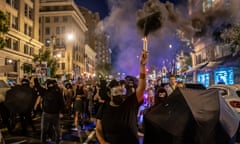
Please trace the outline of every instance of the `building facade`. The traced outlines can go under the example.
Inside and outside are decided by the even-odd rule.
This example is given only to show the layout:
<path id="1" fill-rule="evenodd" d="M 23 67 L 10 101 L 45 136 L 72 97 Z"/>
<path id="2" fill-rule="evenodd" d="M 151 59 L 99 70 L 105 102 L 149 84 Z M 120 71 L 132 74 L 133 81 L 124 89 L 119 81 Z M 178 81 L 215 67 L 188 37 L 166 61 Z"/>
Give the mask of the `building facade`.
<path id="1" fill-rule="evenodd" d="M 12 68 L 0 73 L 1 76 L 5 76 L 8 80 L 12 80 L 18 82 L 25 75 L 30 75 L 24 70 L 25 66 L 33 67 L 32 59 L 34 54 L 38 54 L 43 45 L 39 40 L 39 4 L 39 0 L 21 0 L 23 1 L 15 0 L 0 0 L 0 9 L 7 15 L 8 19 L 9 28 L 9 32 L 4 36 L 6 41 L 6 45 L 0 52 L 0 65 L 3 66 L 5 65 L 12 66 Z"/>
<path id="2" fill-rule="evenodd" d="M 240 83 L 239 68 L 239 63 L 237 59 L 239 55 L 239 48 L 235 47 L 235 51 L 233 52 L 230 45 L 228 44 L 215 41 L 208 36 L 198 38 L 193 38 L 192 42 L 194 46 L 194 51 L 191 56 L 192 56 L 192 63 L 193 67 L 186 73 L 191 74 L 193 82 L 197 82 L 202 83 L 207 87 L 211 85 L 220 83 L 229 84 Z M 230 0 L 198 0 L 194 1 L 190 0 L 189 3 L 189 15 L 194 14 L 195 10 L 199 10 L 203 13 L 207 13 L 213 9 L 217 9 L 221 8 L 221 10 L 226 9 L 226 10 L 230 9 L 232 5 Z"/>
<path id="3" fill-rule="evenodd" d="M 50 49 L 55 57 L 57 58 L 58 64 L 57 76 L 62 77 L 69 79 L 72 79 L 75 74 L 79 75 L 84 72 L 85 68 L 85 34 L 88 29 L 86 26 L 86 21 L 79 9 L 77 5 L 75 4 L 74 0 L 40 0 L 40 14 L 39 12 L 40 18 L 40 41 L 43 42 L 46 49 Z"/>
<path id="4" fill-rule="evenodd" d="M 99 13 L 94 13 L 83 7 L 79 7 L 84 16 L 85 17 L 88 29 L 88 31 L 86 37 L 86 44 L 88 44 L 96 53 L 96 65 L 100 64 L 109 63 L 110 65 L 111 61 L 111 51 L 109 47 L 109 36 L 105 34 L 101 31 L 99 26 L 100 18 Z"/>

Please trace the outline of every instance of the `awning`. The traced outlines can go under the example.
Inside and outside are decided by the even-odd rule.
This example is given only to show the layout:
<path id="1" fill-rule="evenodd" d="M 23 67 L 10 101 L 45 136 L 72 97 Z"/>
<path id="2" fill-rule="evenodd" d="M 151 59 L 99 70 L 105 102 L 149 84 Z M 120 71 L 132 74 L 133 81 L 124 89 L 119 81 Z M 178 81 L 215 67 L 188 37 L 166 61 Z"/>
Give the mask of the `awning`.
<path id="1" fill-rule="evenodd" d="M 208 62 L 208 64 L 204 67 L 208 69 L 212 69 L 216 68 L 223 63 L 223 60 L 219 61 L 212 61 Z"/>
<path id="2" fill-rule="evenodd" d="M 186 71 L 185 73 L 191 73 L 201 69 L 205 67 L 208 63 L 208 61 L 206 62 L 204 62 L 197 65 Z"/>
<path id="3" fill-rule="evenodd" d="M 232 54 L 228 56 L 223 60 L 223 65 L 226 67 L 230 67 L 228 66 L 235 67 L 239 67 L 240 65 L 240 52 L 236 52 L 238 53 Z"/>

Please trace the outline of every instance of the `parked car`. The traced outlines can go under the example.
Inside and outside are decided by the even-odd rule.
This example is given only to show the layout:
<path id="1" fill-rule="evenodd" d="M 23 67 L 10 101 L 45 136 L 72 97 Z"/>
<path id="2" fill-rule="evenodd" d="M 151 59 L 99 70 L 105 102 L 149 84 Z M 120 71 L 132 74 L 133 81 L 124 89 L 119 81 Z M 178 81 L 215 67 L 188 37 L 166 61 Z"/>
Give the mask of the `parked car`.
<path id="1" fill-rule="evenodd" d="M 215 85 L 213 85 L 208 88 L 209 89 L 218 89 L 223 98 L 224 98 L 229 106 L 236 112 L 237 112 L 237 113 L 240 119 L 240 85 L 235 84 L 231 85 L 217 84 Z"/>

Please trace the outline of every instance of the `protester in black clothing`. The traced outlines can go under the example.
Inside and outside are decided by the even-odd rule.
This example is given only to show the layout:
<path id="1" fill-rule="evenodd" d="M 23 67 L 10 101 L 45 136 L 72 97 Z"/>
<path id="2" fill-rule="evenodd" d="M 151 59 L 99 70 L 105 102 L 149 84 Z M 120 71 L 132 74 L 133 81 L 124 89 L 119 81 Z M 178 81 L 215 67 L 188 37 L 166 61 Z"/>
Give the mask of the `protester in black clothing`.
<path id="1" fill-rule="evenodd" d="M 167 91 L 162 87 L 158 87 L 158 88 L 155 94 L 154 105 L 155 105 L 162 103 L 167 97 Z"/>
<path id="2" fill-rule="evenodd" d="M 109 92 L 109 88 L 107 86 L 107 81 L 102 79 L 103 80 L 100 80 L 99 95 L 102 101 L 103 100 L 105 102 L 109 102 L 110 101 Z"/>
<path id="3" fill-rule="evenodd" d="M 38 78 L 34 78 L 34 84 L 33 88 L 34 92 L 34 98 L 35 104 L 39 96 L 40 97 L 41 97 L 43 93 L 44 89 L 41 85 L 40 86 L 39 79 Z M 41 113 L 42 112 L 41 109 L 40 105 L 36 105 L 36 107 L 34 104 L 34 113 L 33 117 L 35 117 L 37 113 Z"/>
<path id="4" fill-rule="evenodd" d="M 42 144 L 45 144 L 47 139 L 47 134 L 48 136 L 49 130 L 48 132 L 49 127 L 52 128 L 54 134 L 56 134 L 54 138 L 55 138 L 55 142 L 58 144 L 60 140 L 60 118 L 64 117 L 63 116 L 64 108 L 64 101 L 63 96 L 59 88 L 57 88 L 54 82 L 55 81 L 49 80 L 47 83 L 47 90 L 43 93 L 42 98 L 42 110 L 43 110 L 41 122 L 41 140 Z"/>
<path id="5" fill-rule="evenodd" d="M 146 87 L 146 68 L 145 66 L 147 62 L 148 55 L 148 51 L 143 51 L 141 56 L 140 63 L 140 70 L 139 83 L 135 93 L 125 99 L 124 100 L 123 94 L 123 90 L 119 82 L 115 80 L 112 80 L 109 85 L 111 89 L 110 94 L 111 99 L 109 103 L 104 103 L 99 109 L 97 116 L 96 129 L 96 134 L 98 141 L 102 144 L 138 144 L 137 127 L 137 112 L 140 105 L 142 104 L 144 91 Z"/>
<path id="6" fill-rule="evenodd" d="M 135 93 L 137 86 L 134 81 L 135 80 L 130 78 L 127 82 L 126 89 L 126 96 L 130 96 L 134 93 Z"/>
<path id="7" fill-rule="evenodd" d="M 20 113 L 19 113 L 22 129 L 22 133 L 23 135 L 27 135 L 28 133 L 28 127 L 31 126 L 29 127 L 33 130 L 31 131 L 35 131 L 35 127 L 33 122 L 31 114 L 34 103 L 34 99 L 33 98 L 31 109 L 28 110 L 24 112 Z M 33 90 L 30 86 L 30 81 L 27 79 L 23 79 L 21 82 L 21 87 L 22 89 L 27 91 L 32 93 L 29 93 L 29 97 L 35 97 L 32 95 L 34 95 L 34 91 Z"/>

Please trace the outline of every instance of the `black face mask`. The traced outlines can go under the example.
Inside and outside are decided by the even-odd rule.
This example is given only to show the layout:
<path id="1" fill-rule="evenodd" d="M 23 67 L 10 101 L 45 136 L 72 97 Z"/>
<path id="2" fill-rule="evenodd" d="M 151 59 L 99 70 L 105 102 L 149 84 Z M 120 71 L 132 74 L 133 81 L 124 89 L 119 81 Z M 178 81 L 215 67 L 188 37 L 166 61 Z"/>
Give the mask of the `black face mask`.
<path id="1" fill-rule="evenodd" d="M 49 87 L 48 88 L 49 91 L 55 90 L 55 87 L 53 86 Z"/>
<path id="2" fill-rule="evenodd" d="M 121 105 L 123 103 L 123 99 L 122 95 L 115 95 L 117 96 L 113 96 L 112 99 L 113 103 L 117 105 Z"/>

